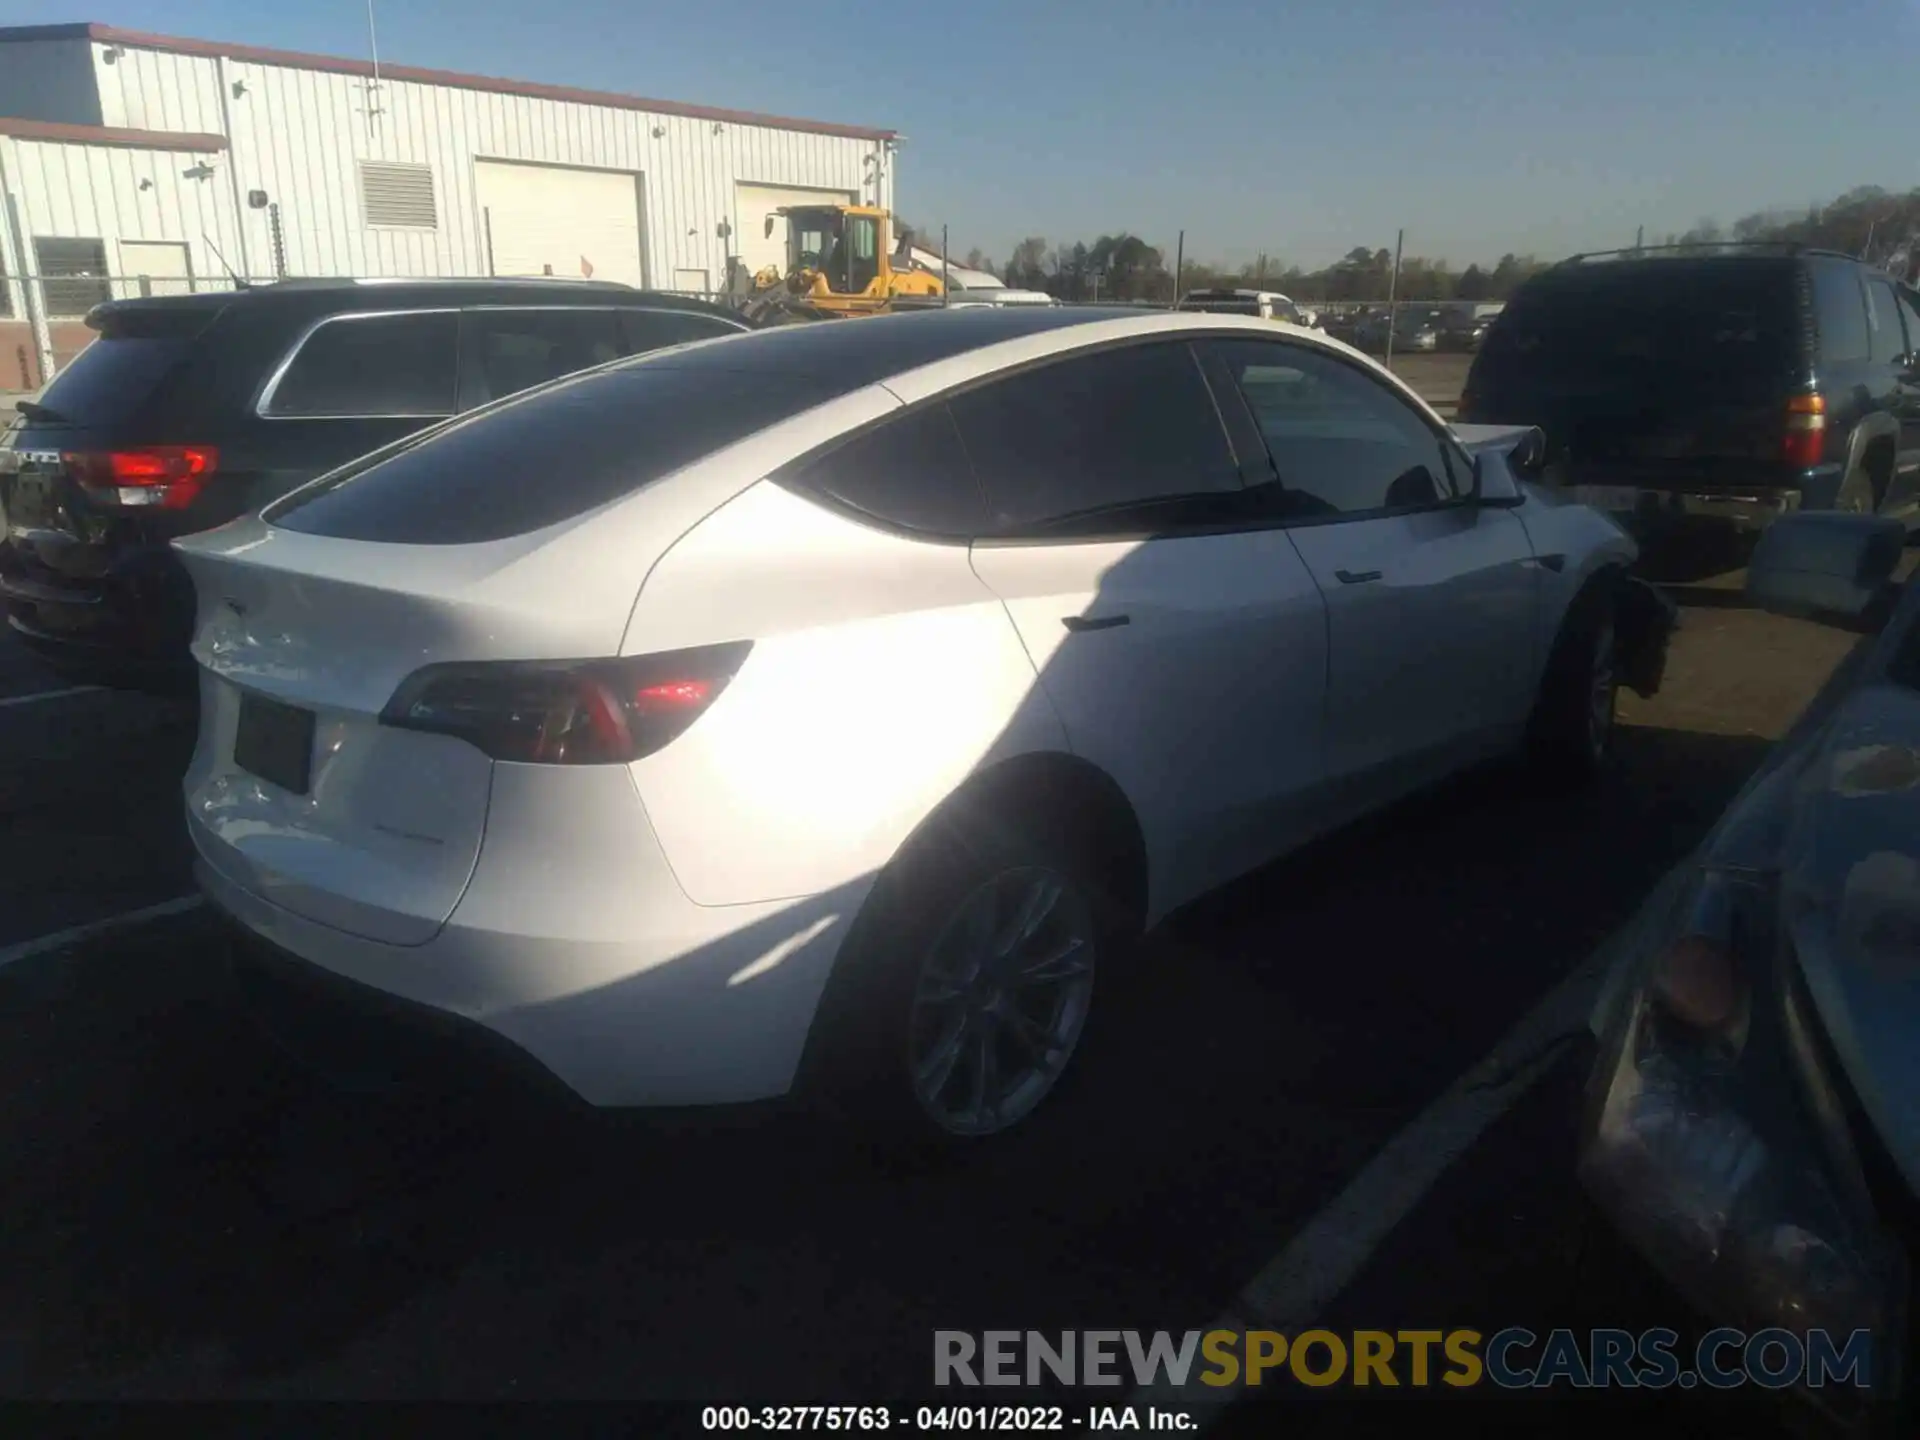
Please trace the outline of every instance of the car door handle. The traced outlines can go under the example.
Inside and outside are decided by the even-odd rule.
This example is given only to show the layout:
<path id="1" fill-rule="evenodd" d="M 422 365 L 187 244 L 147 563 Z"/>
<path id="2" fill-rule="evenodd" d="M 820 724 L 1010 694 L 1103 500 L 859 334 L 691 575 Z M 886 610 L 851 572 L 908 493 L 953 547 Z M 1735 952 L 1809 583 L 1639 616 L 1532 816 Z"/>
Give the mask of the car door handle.
<path id="1" fill-rule="evenodd" d="M 1379 580 L 1382 576 L 1382 572 L 1377 570 L 1357 572 L 1341 569 L 1335 572 L 1337 579 L 1344 584 L 1354 584 L 1365 583 Z"/>
<path id="2" fill-rule="evenodd" d="M 1062 617 L 1064 626 L 1071 632 L 1076 633 L 1114 628 L 1130 624 L 1130 616 L 1125 614 L 1098 617 L 1079 615 Z"/>

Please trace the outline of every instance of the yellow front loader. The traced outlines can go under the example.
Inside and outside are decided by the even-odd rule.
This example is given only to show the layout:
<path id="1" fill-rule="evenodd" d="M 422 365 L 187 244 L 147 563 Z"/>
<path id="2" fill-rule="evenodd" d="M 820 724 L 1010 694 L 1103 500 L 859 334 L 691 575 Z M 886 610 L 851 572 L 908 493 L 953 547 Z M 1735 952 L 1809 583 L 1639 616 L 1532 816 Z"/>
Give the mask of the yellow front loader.
<path id="1" fill-rule="evenodd" d="M 891 246 L 892 217 L 884 209 L 851 205 L 787 206 L 767 216 L 765 234 L 769 237 L 782 219 L 788 228 L 785 267 L 767 266 L 748 280 L 736 275 L 735 300 L 748 317 L 761 323 L 864 316 L 915 308 L 938 308 L 945 300 L 940 277 L 913 268 L 908 258 L 911 235 L 903 231 L 896 246 Z"/>

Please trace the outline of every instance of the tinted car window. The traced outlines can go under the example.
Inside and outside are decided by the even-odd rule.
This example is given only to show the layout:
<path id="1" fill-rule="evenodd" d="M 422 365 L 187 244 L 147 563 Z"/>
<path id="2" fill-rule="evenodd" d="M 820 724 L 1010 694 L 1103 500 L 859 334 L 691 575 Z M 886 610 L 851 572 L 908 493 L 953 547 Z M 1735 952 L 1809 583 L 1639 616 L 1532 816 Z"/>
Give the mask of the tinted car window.
<path id="1" fill-rule="evenodd" d="M 192 354 L 192 341 L 179 339 L 141 338 L 102 338 L 87 346 L 55 379 L 39 400 L 39 405 L 62 421 L 91 426 L 112 425 L 132 416 Z"/>
<path id="2" fill-rule="evenodd" d="M 686 312 L 629 310 L 622 312 L 620 318 L 624 341 L 629 354 L 640 354 L 659 348 L 713 338 L 722 335 L 740 333 L 741 327 L 712 316 Z"/>
<path id="3" fill-rule="evenodd" d="M 208 329 L 220 313 L 195 305 L 104 312 L 94 323 L 100 335 L 65 366 L 39 399 L 39 405 L 63 422 L 92 426 L 116 424 L 135 415 L 147 403 L 178 390 L 180 381 L 191 375 L 196 338 Z"/>
<path id="4" fill-rule="evenodd" d="M 932 535 L 962 538 L 977 536 L 988 528 L 985 501 L 946 405 L 934 404 L 888 421 L 795 470 L 782 481 L 815 492 L 889 524 Z"/>
<path id="5" fill-rule="evenodd" d="M 1219 342 L 1213 347 L 1243 395 L 1266 442 L 1281 484 L 1302 514 L 1356 514 L 1417 508 L 1443 502 L 1456 495 L 1447 451 L 1437 435 L 1412 408 L 1362 372 L 1304 347 L 1248 342 Z"/>
<path id="6" fill-rule="evenodd" d="M 1132 347 L 1064 360 L 995 382 L 951 400 L 951 411 L 985 491 L 993 525 L 1003 533 L 1137 502 L 1237 491 L 1239 484 L 1230 447 L 1191 349 L 1183 343 Z"/>
<path id="7" fill-rule="evenodd" d="M 1886 281 L 1870 280 L 1866 286 L 1870 335 L 1871 358 L 1877 361 L 1889 361 L 1903 353 L 1906 348 L 1898 306 L 1892 287 Z"/>
<path id="8" fill-rule="evenodd" d="M 283 528 L 336 538 L 409 544 L 460 544 L 496 540 L 553 525 L 644 487 L 694 461 L 831 397 L 831 384 L 762 373 L 700 371 L 656 361 L 583 374 L 468 416 L 338 471 L 267 509 L 265 519 Z"/>
<path id="9" fill-rule="evenodd" d="M 450 415 L 455 407 L 457 316 L 454 312 L 339 317 L 321 324 L 308 337 L 268 398 L 267 413 L 274 416 L 321 417 L 413 417 Z"/>
<path id="10" fill-rule="evenodd" d="M 1867 318 L 1857 271 L 1847 263 L 1814 262 L 1811 266 L 1813 276 L 1821 361 L 1828 364 L 1862 361 L 1868 358 L 1870 348 Z"/>
<path id="11" fill-rule="evenodd" d="M 1691 376 L 1773 375 L 1790 368 L 1798 357 L 1799 341 L 1790 265 L 1745 260 L 1712 263 L 1667 259 L 1635 262 L 1600 262 L 1555 269 L 1523 286 L 1487 333 L 1474 368 L 1475 378 L 1539 381 L 1560 377 L 1669 380 Z"/>
<path id="12" fill-rule="evenodd" d="M 468 312 L 464 321 L 469 334 L 468 356 L 478 372 L 477 402 L 501 398 L 586 368 L 620 358 L 621 352 L 614 313 L 610 310 L 571 309 L 479 310 Z"/>

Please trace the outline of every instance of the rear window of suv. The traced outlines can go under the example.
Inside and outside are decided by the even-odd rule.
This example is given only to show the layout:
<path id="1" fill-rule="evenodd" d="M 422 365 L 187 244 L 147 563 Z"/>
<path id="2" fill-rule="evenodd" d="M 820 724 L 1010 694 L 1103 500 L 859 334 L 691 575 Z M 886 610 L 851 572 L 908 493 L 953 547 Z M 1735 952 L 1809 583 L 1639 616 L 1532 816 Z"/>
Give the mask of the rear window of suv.
<path id="1" fill-rule="evenodd" d="M 117 425 L 136 415 L 193 358 L 195 338 L 205 330 L 218 312 L 197 308 L 103 316 L 100 335 L 62 369 L 36 403 L 48 422 L 93 428 Z"/>
<path id="2" fill-rule="evenodd" d="M 1672 376 L 1676 374 L 1773 375 L 1791 368 L 1800 358 L 1792 264 L 1745 260 L 1705 263 L 1676 260 L 1600 262 L 1545 275 L 1524 286 L 1502 312 L 1483 343 L 1478 371 L 1500 373 Z"/>
<path id="3" fill-rule="evenodd" d="M 524 534 L 567 520 L 645 487 L 690 463 L 844 392 L 845 384 L 765 372 L 678 368 L 665 358 L 582 374 L 496 403 L 355 462 L 301 490 L 263 512 L 267 522 L 288 530 L 347 540 L 424 545 L 481 543 Z"/>

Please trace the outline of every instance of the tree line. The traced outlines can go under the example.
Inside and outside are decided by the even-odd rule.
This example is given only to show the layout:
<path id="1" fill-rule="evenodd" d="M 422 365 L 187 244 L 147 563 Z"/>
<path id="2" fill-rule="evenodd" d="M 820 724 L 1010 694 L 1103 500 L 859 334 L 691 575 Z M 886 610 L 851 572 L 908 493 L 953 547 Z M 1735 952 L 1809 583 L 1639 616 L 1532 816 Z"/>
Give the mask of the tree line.
<path id="1" fill-rule="evenodd" d="M 1456 270 L 1447 259 L 1403 254 L 1396 281 L 1391 249 L 1356 246 L 1333 265 L 1311 269 L 1265 256 L 1236 267 L 1187 259 L 1181 267 L 1178 288 L 1243 287 L 1276 290 L 1300 300 L 1324 302 L 1379 302 L 1392 294 L 1407 301 L 1500 301 L 1549 262 L 1534 255 L 1504 254 L 1491 264 L 1470 263 Z M 1779 241 L 1844 251 L 1907 275 L 1910 254 L 1920 255 L 1920 188 L 1897 193 L 1878 186 L 1862 186 L 1804 210 L 1775 208 L 1753 212 L 1725 228 L 1709 217 L 1683 232 L 1637 237 L 1630 243 L 1704 249 L 1730 242 Z M 1174 256 L 1130 232 L 1125 231 L 1059 245 L 1037 235 L 1021 240 L 1004 267 L 975 247 L 955 263 L 997 274 L 1012 287 L 1045 291 L 1065 301 L 1114 300 L 1167 302 L 1175 296 Z"/>

